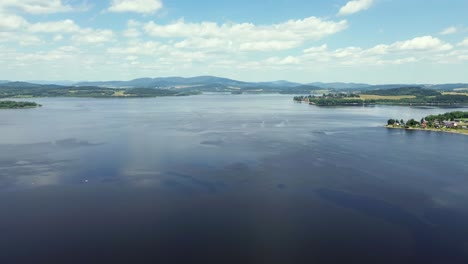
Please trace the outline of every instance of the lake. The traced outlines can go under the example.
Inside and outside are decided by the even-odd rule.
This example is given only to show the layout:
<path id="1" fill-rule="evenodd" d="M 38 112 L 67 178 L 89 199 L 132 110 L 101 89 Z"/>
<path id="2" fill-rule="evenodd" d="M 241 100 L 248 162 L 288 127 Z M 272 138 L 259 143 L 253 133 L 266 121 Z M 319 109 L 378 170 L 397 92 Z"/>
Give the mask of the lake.
<path id="1" fill-rule="evenodd" d="M 468 263 L 468 137 L 463 135 L 421 131 L 390 130 L 382 127 L 389 118 L 418 119 L 426 115 L 449 112 L 454 109 L 383 106 L 322 108 L 293 102 L 291 95 L 238 95 L 206 94 L 201 96 L 140 99 L 103 99 L 49 98 L 35 99 L 41 109 L 0 110 L 0 263 L 339 263 Z"/>

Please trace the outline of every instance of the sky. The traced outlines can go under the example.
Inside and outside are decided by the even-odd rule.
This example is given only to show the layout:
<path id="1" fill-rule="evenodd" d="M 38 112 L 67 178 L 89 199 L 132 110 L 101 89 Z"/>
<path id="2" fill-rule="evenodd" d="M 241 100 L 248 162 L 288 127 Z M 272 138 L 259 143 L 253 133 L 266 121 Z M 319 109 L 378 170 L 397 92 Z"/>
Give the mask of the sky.
<path id="1" fill-rule="evenodd" d="M 286 80 L 305 83 L 316 82 L 354 82 L 375 84 L 392 83 L 447 83 L 468 82 L 468 0 L 269 0 L 205 1 L 179 0 L 0 0 L 0 80 L 24 81 L 31 80 L 69 80 L 74 81 L 127 80 L 144 77 L 192 76 L 211 75 L 246 81 L 263 81 Z"/>

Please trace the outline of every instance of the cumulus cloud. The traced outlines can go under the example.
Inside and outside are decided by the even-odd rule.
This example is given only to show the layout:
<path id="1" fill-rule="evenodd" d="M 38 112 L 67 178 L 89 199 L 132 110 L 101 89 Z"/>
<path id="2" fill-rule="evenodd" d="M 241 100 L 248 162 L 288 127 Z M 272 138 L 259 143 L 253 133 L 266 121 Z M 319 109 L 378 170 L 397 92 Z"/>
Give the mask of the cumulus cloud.
<path id="1" fill-rule="evenodd" d="M 162 1 L 160 0 L 112 0 L 111 6 L 109 7 L 108 11 L 113 12 L 131 12 L 147 14 L 153 13 L 159 10 L 163 7 Z"/>
<path id="2" fill-rule="evenodd" d="M 102 30 L 87 29 L 83 30 L 78 34 L 72 36 L 72 41 L 73 41 L 86 44 L 98 44 L 113 41 L 114 39 L 114 35 L 113 31 L 109 30 Z"/>
<path id="3" fill-rule="evenodd" d="M 25 34 L 19 33 L 21 34 L 10 32 L 0 32 L 0 43 L 5 42 L 15 42 L 22 46 L 25 46 L 38 45 L 43 43 L 42 39 L 37 36 L 33 35 Z"/>
<path id="4" fill-rule="evenodd" d="M 432 36 L 421 36 L 423 37 L 418 37 L 408 40 L 402 41 L 398 41 L 390 45 L 384 44 L 377 45 L 365 51 L 370 54 L 386 54 L 394 52 L 403 52 L 426 51 L 430 52 L 439 51 L 447 51 L 452 49 L 454 45 L 452 45 Z"/>
<path id="5" fill-rule="evenodd" d="M 343 16 L 349 15 L 363 11 L 368 9 L 372 6 L 373 2 L 373 0 L 355 0 L 351 1 L 347 2 L 348 3 L 339 9 L 338 15 Z"/>
<path id="6" fill-rule="evenodd" d="M 53 13 L 73 11 L 73 7 L 69 5 L 64 4 L 61 0 L 20 0 L 22 1 L 14 0 L 0 0 L 0 10 L 20 10 L 24 12 L 35 14 L 42 14 Z"/>
<path id="7" fill-rule="evenodd" d="M 0 23 L 0 30 L 9 31 L 13 30 L 17 30 L 28 25 L 28 22 L 23 18 L 19 16 L 15 15 L 3 14 L 0 11 L 0 18 L 1 16 Z"/>
<path id="8" fill-rule="evenodd" d="M 273 65 L 296 65 L 300 63 L 301 62 L 299 58 L 291 56 L 288 56 L 284 58 L 273 57 L 266 60 L 266 64 Z"/>
<path id="9" fill-rule="evenodd" d="M 321 46 L 308 48 L 303 50 L 303 61 L 309 61 L 332 62 L 337 64 L 348 65 L 364 64 L 367 65 L 382 65 L 386 64 L 397 65 L 416 62 L 422 59 L 436 59 L 436 55 L 444 54 L 448 51 L 454 50 L 452 45 L 432 36 L 424 36 L 402 41 L 398 41 L 391 44 L 380 44 L 370 48 L 352 47 L 339 48 L 334 50 L 329 50 L 326 44 Z"/>
<path id="10" fill-rule="evenodd" d="M 457 46 L 468 47 L 468 38 L 465 38 L 463 41 L 458 44 L 459 45 Z"/>
<path id="11" fill-rule="evenodd" d="M 283 23 L 264 26 L 247 23 L 226 23 L 220 25 L 214 22 L 186 23 L 183 19 L 170 24 L 162 25 L 151 22 L 147 23 L 144 27 L 145 32 L 152 37 L 161 38 L 186 38 L 185 42 L 179 43 L 179 47 L 190 47 L 189 43 L 194 43 L 199 47 L 207 46 L 213 49 L 215 44 L 218 44 L 220 49 L 225 49 L 227 44 L 238 50 L 245 51 L 272 51 L 285 50 L 297 47 L 305 41 L 317 40 L 336 33 L 346 29 L 348 25 L 346 20 L 336 22 L 323 20 L 315 17 L 311 17 L 300 20 L 290 20 Z"/>
<path id="12" fill-rule="evenodd" d="M 141 26 L 142 26 L 140 22 L 133 20 L 129 20 L 127 23 L 127 29 L 121 34 L 124 36 L 128 38 L 137 38 L 141 36 L 142 34 L 140 30 Z"/>
<path id="13" fill-rule="evenodd" d="M 160 53 L 168 50 L 168 46 L 162 44 L 158 42 L 152 41 L 148 41 L 146 42 L 135 42 L 125 47 L 115 47 L 109 48 L 108 47 L 107 52 L 111 54 L 124 55 L 156 55 Z"/>
<path id="14" fill-rule="evenodd" d="M 457 28 L 452 26 L 453 27 L 449 27 L 445 29 L 440 32 L 441 35 L 447 35 L 454 34 L 458 32 L 458 29 Z"/>
<path id="15" fill-rule="evenodd" d="M 242 43 L 240 46 L 240 51 L 277 51 L 291 49 L 300 45 L 301 43 L 298 41 L 261 41 L 257 42 L 250 42 Z"/>
<path id="16" fill-rule="evenodd" d="M 13 15 L 9 15 L 0 20 L 0 29 L 12 34 L 9 35 L 17 35 L 22 37 L 9 37 L 4 39 L 4 41 L 21 41 L 21 43 L 26 43 L 35 44 L 40 43 L 38 34 L 55 34 L 53 41 L 59 41 L 63 40 L 62 34 L 74 34 L 72 39 L 81 43 L 96 44 L 110 41 L 114 39 L 114 33 L 110 30 L 86 28 L 82 28 L 72 20 L 51 21 L 34 23 L 30 23 L 21 17 Z"/>
<path id="17" fill-rule="evenodd" d="M 422 37 L 417 37 L 410 40 L 397 42 L 391 45 L 390 49 L 406 51 L 411 50 L 424 50 L 441 51 L 445 51 L 453 48 L 452 44 L 446 43 L 439 39 L 431 36 L 424 36 Z"/>
<path id="18" fill-rule="evenodd" d="M 213 22 L 191 23 L 186 23 L 182 19 L 174 23 L 166 25 L 160 25 L 153 22 L 150 22 L 145 25 L 146 32 L 152 36 L 159 37 L 207 37 L 230 38 L 234 39 L 238 37 L 243 37 L 252 40 L 265 39 L 263 40 L 280 39 L 288 39 L 292 38 L 299 39 L 319 39 L 328 35 L 334 34 L 347 28 L 347 22 L 344 20 L 337 22 L 327 21 L 314 17 L 310 17 L 302 20 L 290 20 L 284 23 L 265 26 L 258 26 L 252 23 L 226 24 L 219 25 Z"/>
<path id="19" fill-rule="evenodd" d="M 33 24 L 30 25 L 28 29 L 30 32 L 41 33 L 70 33 L 77 32 L 81 30 L 79 26 L 75 24 L 75 22 L 71 20 L 67 19 L 68 20 L 59 21 L 45 22 L 41 22 Z"/>
<path id="20" fill-rule="evenodd" d="M 326 51 L 328 49 L 328 45 L 326 44 L 324 44 L 318 47 L 312 47 L 304 50 L 304 53 L 310 54 L 319 53 Z"/>

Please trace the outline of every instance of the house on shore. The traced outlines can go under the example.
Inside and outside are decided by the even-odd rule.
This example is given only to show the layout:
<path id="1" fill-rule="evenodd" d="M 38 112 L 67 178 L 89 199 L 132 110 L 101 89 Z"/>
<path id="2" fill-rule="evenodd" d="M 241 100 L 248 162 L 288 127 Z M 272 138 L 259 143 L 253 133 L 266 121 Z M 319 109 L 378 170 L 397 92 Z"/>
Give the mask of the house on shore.
<path id="1" fill-rule="evenodd" d="M 447 128 L 451 128 L 456 127 L 458 126 L 456 122 L 454 121 L 443 121 L 444 126 Z"/>

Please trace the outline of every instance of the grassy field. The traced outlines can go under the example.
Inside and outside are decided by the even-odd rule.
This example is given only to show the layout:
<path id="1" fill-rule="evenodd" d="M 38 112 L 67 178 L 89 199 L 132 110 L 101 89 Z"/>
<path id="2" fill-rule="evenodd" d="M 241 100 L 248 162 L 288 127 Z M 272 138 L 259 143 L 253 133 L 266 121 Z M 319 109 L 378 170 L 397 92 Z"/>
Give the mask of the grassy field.
<path id="1" fill-rule="evenodd" d="M 468 96 L 468 89 L 467 91 L 451 92 L 444 92 L 441 94 L 446 95 L 463 95 Z"/>
<path id="2" fill-rule="evenodd" d="M 361 94 L 360 97 L 361 99 L 366 100 L 392 100 L 409 99 L 413 99 L 417 97 L 415 96 L 408 95 L 404 96 L 385 96 L 373 95 Z"/>
<path id="3" fill-rule="evenodd" d="M 113 95 L 111 96 L 120 97 L 126 96 L 125 93 L 125 91 L 115 91 Z"/>

